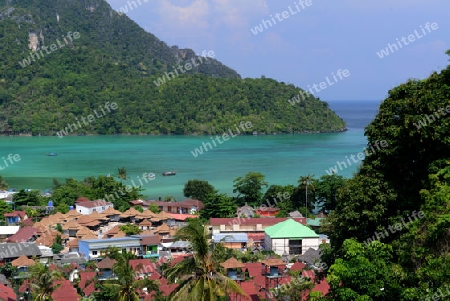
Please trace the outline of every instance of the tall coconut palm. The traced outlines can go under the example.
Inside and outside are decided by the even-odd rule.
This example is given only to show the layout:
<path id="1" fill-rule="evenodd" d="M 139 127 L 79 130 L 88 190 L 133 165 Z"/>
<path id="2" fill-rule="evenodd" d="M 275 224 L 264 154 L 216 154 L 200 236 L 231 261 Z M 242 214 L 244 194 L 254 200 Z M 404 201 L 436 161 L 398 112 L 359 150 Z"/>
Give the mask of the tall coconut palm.
<path id="1" fill-rule="evenodd" d="M 50 270 L 48 266 L 38 262 L 29 268 L 30 276 L 30 281 L 33 298 L 32 300 L 41 301 L 49 300 L 53 300 L 51 296 L 53 293 L 61 284 L 56 284 L 57 280 L 62 280 L 64 277 L 61 271 L 55 270 Z"/>
<path id="2" fill-rule="evenodd" d="M 174 238 L 189 241 L 193 251 L 193 255 L 176 264 L 172 267 L 167 269 L 164 273 L 169 281 L 178 283 L 179 285 L 171 295 L 171 301 L 213 301 L 217 300 L 219 296 L 226 296 L 233 292 L 239 295 L 246 295 L 237 283 L 220 273 L 218 269 L 218 263 L 214 258 L 214 248 L 208 238 L 208 231 L 199 220 L 191 220 L 188 225 L 180 228 Z"/>
<path id="3" fill-rule="evenodd" d="M 152 291 L 159 292 L 159 288 L 158 283 L 147 278 L 143 279 L 138 279 L 137 271 L 141 269 L 143 265 L 138 265 L 134 270 L 129 261 L 131 257 L 126 254 L 122 254 L 118 258 L 117 262 L 114 264 L 113 269 L 114 274 L 117 275 L 118 279 L 111 282 L 112 283 L 104 284 L 107 288 L 113 291 L 118 291 L 115 301 L 138 301 L 140 300 L 138 291 L 143 290 L 141 289 L 146 288 L 148 292 Z"/>
<path id="4" fill-rule="evenodd" d="M 308 187 L 310 187 L 312 191 L 315 191 L 315 187 L 312 182 L 313 178 L 313 175 L 308 174 L 307 176 L 301 176 L 298 182 L 300 185 L 304 185 L 305 187 L 305 216 L 307 219 L 308 211 Z"/>

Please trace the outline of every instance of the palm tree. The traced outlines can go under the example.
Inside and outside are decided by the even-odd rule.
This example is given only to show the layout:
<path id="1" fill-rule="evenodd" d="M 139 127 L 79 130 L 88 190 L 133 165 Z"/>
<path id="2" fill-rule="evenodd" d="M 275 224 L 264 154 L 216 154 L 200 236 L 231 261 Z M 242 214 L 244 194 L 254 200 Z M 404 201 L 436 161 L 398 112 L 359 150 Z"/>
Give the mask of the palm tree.
<path id="1" fill-rule="evenodd" d="M 186 300 L 199 301 L 217 301 L 219 296 L 225 296 L 233 292 L 239 295 L 246 295 L 237 283 L 220 273 L 218 267 L 218 262 L 215 258 L 214 246 L 209 242 L 207 228 L 203 226 L 199 220 L 190 220 L 187 226 L 180 228 L 175 236 L 176 239 L 186 240 L 190 242 L 193 252 L 193 256 L 187 258 L 164 271 L 164 273 L 170 282 L 179 282 L 179 286 L 172 292 L 170 301 L 182 301 Z"/>
<path id="2" fill-rule="evenodd" d="M 120 167 L 119 169 L 118 167 L 118 172 L 117 177 L 121 179 L 121 180 L 125 180 L 129 177 L 127 177 L 127 172 L 125 168 L 124 167 Z"/>
<path id="3" fill-rule="evenodd" d="M 30 281 L 31 287 L 33 294 L 33 300 L 40 301 L 53 300 L 51 296 L 53 293 L 61 284 L 55 284 L 56 281 L 64 278 L 62 272 L 55 270 L 50 270 L 48 266 L 38 262 L 29 268 L 30 275 Z"/>
<path id="4" fill-rule="evenodd" d="M 307 201 L 308 193 L 308 187 L 309 187 L 313 190 L 311 191 L 315 191 L 315 187 L 312 182 L 313 178 L 313 175 L 308 174 L 307 176 L 301 176 L 298 182 L 301 185 L 305 185 L 305 216 L 307 219 L 308 212 L 308 208 L 307 204 L 308 200 Z"/>
<path id="5" fill-rule="evenodd" d="M 126 253 L 118 255 L 117 262 L 113 265 L 113 270 L 114 274 L 118 276 L 118 280 L 114 280 L 110 283 L 104 285 L 113 291 L 119 291 L 116 297 L 116 301 L 138 301 L 140 300 L 138 291 L 146 288 L 148 292 L 153 291 L 159 292 L 159 288 L 158 283 L 147 278 L 143 279 L 138 279 L 137 271 L 141 269 L 143 265 L 138 265 L 134 270 L 129 261 L 132 257 L 127 255 Z"/>

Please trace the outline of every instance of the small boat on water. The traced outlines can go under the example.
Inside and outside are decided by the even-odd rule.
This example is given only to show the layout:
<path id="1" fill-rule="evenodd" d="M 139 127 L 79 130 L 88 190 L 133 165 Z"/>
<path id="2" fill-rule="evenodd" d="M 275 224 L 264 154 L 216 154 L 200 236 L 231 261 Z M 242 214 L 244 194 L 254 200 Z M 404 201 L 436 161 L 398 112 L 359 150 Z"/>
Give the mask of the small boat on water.
<path id="1" fill-rule="evenodd" d="M 57 156 L 57 153 L 50 152 L 52 153 L 48 153 L 45 155 L 50 156 Z"/>
<path id="2" fill-rule="evenodd" d="M 146 177 L 147 178 L 151 179 L 155 179 L 156 175 L 155 173 L 148 173 Z"/>
<path id="3" fill-rule="evenodd" d="M 170 171 L 162 173 L 163 176 L 172 176 L 176 175 L 176 172 L 174 171 Z"/>

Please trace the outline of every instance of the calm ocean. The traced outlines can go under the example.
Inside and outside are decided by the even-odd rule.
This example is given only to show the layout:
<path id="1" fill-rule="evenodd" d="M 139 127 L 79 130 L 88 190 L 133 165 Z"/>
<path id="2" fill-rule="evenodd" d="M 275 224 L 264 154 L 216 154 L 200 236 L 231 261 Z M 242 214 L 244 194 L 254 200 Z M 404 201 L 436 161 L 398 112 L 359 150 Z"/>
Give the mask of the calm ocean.
<path id="1" fill-rule="evenodd" d="M 232 138 L 195 158 L 191 152 L 205 143 L 211 141 L 209 137 L 177 136 L 123 136 L 43 137 L 0 137 L 0 158 L 12 154 L 19 154 L 21 160 L 3 169 L 0 173 L 13 188 L 48 189 L 52 184 L 52 177 L 61 181 L 69 177 L 80 179 L 87 177 L 110 174 L 115 176 L 118 167 L 126 167 L 129 178 L 126 182 L 132 186 L 132 181 L 138 185 L 143 173 L 156 173 L 156 179 L 143 183 L 144 194 L 150 199 L 172 195 L 178 200 L 183 198 L 182 192 L 184 184 L 190 179 L 207 180 L 221 192 L 232 194 L 233 179 L 252 171 L 262 172 L 270 184 L 296 184 L 301 175 L 314 174 L 317 178 L 324 174 L 339 161 L 344 161 L 345 157 L 362 151 L 367 142 L 364 136 L 364 127 L 372 121 L 379 107 L 379 101 L 336 101 L 329 103 L 331 108 L 348 123 L 348 131 L 343 133 L 326 134 L 254 136 L 241 136 Z M 357 169 L 357 165 L 353 165 L 337 173 L 350 178 Z M 176 176 L 164 177 L 160 173 L 174 169 L 178 172 Z M 58 153 L 55 157 L 45 156 L 50 152 Z M 2 158 L 0 168 L 5 165 Z"/>

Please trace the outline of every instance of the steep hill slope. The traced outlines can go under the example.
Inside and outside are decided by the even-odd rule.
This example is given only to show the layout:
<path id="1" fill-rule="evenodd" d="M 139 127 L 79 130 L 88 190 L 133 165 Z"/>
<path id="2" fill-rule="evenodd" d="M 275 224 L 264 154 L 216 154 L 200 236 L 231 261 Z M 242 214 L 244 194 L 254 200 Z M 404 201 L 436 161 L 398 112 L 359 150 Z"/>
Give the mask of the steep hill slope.
<path id="1" fill-rule="evenodd" d="M 146 32 L 126 16 L 116 12 L 103 0 L 9 0 L 0 9 L 0 128 L 3 133 L 17 132 L 47 135 L 54 135 L 69 125 L 68 134 L 203 134 L 220 133 L 240 121 L 253 121 L 253 130 L 266 133 L 318 132 L 342 131 L 346 124 L 329 109 L 327 104 L 310 96 L 293 106 L 287 101 L 302 91 L 294 86 L 266 79 L 250 79 L 242 80 L 239 74 L 210 57 L 198 56 L 191 50 L 168 46 L 153 35 Z M 117 102 L 117 108 L 106 114 L 98 113 L 108 103 Z M 80 120 L 91 116 L 93 121 L 76 124 Z"/>

